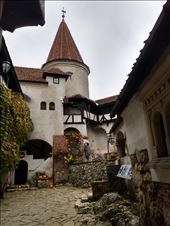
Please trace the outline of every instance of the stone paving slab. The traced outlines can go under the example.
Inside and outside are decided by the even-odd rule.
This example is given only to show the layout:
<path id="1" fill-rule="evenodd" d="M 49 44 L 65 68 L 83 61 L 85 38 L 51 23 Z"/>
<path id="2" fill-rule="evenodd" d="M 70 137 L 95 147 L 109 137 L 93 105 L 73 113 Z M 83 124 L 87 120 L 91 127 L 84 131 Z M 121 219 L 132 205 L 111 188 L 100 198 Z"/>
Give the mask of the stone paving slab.
<path id="1" fill-rule="evenodd" d="M 82 221 L 82 217 L 77 213 L 75 208 L 74 208 L 76 200 L 83 195 L 86 195 L 91 191 L 88 189 L 75 188 L 68 185 L 69 186 L 58 186 L 52 189 L 47 188 L 45 189 L 31 190 L 25 191 L 9 192 L 5 193 L 5 199 L 1 201 L 1 216 L 0 214 L 1 220 L 1 226 L 69 226 L 82 225 L 78 223 L 81 218 Z"/>

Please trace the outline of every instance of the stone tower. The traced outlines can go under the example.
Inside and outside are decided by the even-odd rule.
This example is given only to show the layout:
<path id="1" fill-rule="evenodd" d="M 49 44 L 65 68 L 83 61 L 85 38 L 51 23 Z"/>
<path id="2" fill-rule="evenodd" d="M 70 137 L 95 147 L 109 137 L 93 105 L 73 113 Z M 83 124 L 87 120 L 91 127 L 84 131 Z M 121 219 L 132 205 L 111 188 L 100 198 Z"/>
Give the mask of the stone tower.
<path id="1" fill-rule="evenodd" d="M 66 97 L 70 97 L 76 95 L 80 95 L 88 98 L 89 96 L 89 89 L 88 78 L 89 72 L 90 74 L 89 67 L 85 64 L 84 64 L 83 60 L 75 43 L 66 23 L 64 19 L 64 17 L 61 23 L 58 30 L 50 50 L 47 60 L 45 64 L 43 64 L 42 69 L 45 71 L 59 69 L 69 75 L 69 79 L 67 80 L 66 85 L 65 93 Z"/>
<path id="2" fill-rule="evenodd" d="M 29 181 L 36 172 L 43 171 L 57 179 L 57 172 L 65 172 L 65 167 L 64 158 L 61 159 L 57 157 L 61 150 L 66 150 L 67 146 L 64 134 L 72 132 L 76 133 L 81 138 L 81 142 L 88 142 L 93 153 L 106 153 L 107 141 L 106 131 L 109 131 L 111 120 L 108 116 L 112 104 L 115 100 L 113 96 L 109 102 L 108 98 L 96 102 L 90 99 L 89 98 L 89 91 L 88 76 L 90 72 L 89 67 L 84 63 L 82 58 L 72 36 L 64 19 L 63 18 L 60 24 L 52 45 L 47 58 L 46 63 L 43 64 L 41 69 L 37 68 L 15 67 L 16 72 L 24 95 L 29 106 L 34 127 L 29 139 L 25 145 L 25 155 L 22 160 L 26 161 L 28 168 L 27 174 L 26 176 Z M 76 157 L 78 149 L 74 142 L 71 148 L 71 152 Z M 14 177 L 13 180 L 15 184 Z"/>

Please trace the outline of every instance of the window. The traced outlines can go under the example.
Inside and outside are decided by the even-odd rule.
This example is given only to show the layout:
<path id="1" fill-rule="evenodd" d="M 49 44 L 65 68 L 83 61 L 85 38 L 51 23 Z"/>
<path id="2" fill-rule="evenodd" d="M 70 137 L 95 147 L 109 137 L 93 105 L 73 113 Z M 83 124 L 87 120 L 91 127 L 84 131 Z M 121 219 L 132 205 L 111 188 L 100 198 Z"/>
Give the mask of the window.
<path id="1" fill-rule="evenodd" d="M 66 73 L 69 77 L 70 81 L 71 79 L 71 77 L 73 73 L 71 72 L 66 72 Z"/>
<path id="2" fill-rule="evenodd" d="M 40 108 L 42 110 L 46 110 L 46 102 L 44 100 L 42 103 L 41 101 Z"/>
<path id="3" fill-rule="evenodd" d="M 53 83 L 55 84 L 59 84 L 59 77 L 55 76 L 53 78 Z"/>
<path id="4" fill-rule="evenodd" d="M 50 102 L 49 105 L 49 110 L 55 110 L 55 103 L 54 102 Z"/>
<path id="5" fill-rule="evenodd" d="M 168 152 L 166 142 L 166 136 L 164 124 L 162 115 L 159 111 L 155 112 L 153 119 L 153 123 L 155 135 L 155 141 L 157 152 L 158 158 L 165 157 L 169 156 L 168 155 Z"/>

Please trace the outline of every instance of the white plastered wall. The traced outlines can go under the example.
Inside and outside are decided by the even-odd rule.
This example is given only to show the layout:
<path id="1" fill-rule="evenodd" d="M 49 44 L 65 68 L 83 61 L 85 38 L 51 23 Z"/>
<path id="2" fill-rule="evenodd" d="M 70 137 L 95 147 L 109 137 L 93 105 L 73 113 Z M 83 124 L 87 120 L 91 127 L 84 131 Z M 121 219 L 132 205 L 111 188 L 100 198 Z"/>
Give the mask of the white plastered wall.
<path id="1" fill-rule="evenodd" d="M 133 154 L 135 151 L 136 150 L 149 149 L 149 143 L 148 139 L 147 128 L 144 111 L 143 106 L 143 105 L 137 98 L 137 96 L 134 96 L 129 102 L 127 107 L 124 110 L 122 114 L 125 129 L 126 133 L 127 142 L 129 154 Z"/>
<path id="2" fill-rule="evenodd" d="M 106 132 L 103 128 L 99 127 L 94 127 L 89 125 L 87 130 L 87 134 L 89 138 L 89 141 L 90 147 L 94 155 L 99 154 L 103 155 L 103 154 L 107 152 L 107 136 Z"/>
<path id="3" fill-rule="evenodd" d="M 145 103 L 145 110 L 147 115 L 148 123 L 148 131 L 150 142 L 149 154 L 150 158 L 151 161 L 155 161 L 154 165 L 155 166 L 150 168 L 152 176 L 152 180 L 158 182 L 166 183 L 170 183 L 170 170 L 169 166 L 170 162 L 170 153 L 169 155 L 162 158 L 158 158 L 156 147 L 153 141 L 154 139 L 154 128 L 151 130 L 149 122 L 149 117 L 151 121 L 153 120 L 150 113 L 150 116 L 148 112 L 152 112 L 152 115 L 157 111 L 161 113 L 163 118 L 164 122 L 166 122 L 165 110 L 168 103 L 169 103 L 170 97 L 169 81 L 170 77 L 170 47 L 166 48 L 168 49 L 165 49 L 164 53 L 158 62 L 152 70 L 150 75 L 150 79 L 146 81 L 142 88 L 140 92 L 140 97 L 142 102 Z M 170 152 L 170 145 L 169 147 L 170 138 L 166 129 L 167 129 L 168 123 L 164 123 L 164 125 L 166 133 L 166 137 L 167 147 Z M 149 99 L 150 103 L 146 105 L 146 100 Z M 153 94 L 157 93 L 159 93 L 157 96 Z M 151 98 L 153 95 L 153 99 Z M 161 92 L 158 91 L 161 90 Z"/>
<path id="4" fill-rule="evenodd" d="M 87 129 L 86 124 L 73 124 L 75 125 L 71 124 L 65 124 L 64 126 L 64 130 L 68 128 L 75 128 L 80 132 L 82 136 L 87 136 Z"/>
<path id="5" fill-rule="evenodd" d="M 48 70 L 52 68 L 54 68 L 52 69 L 58 68 L 64 72 L 66 73 L 71 72 L 72 74 L 70 78 L 68 78 L 66 85 L 66 90 L 65 95 L 68 97 L 79 94 L 88 98 L 89 96 L 89 86 L 88 79 L 89 71 L 87 67 L 83 64 L 77 62 L 71 61 L 54 61 L 44 65 L 43 68 L 44 70 Z"/>
<path id="6" fill-rule="evenodd" d="M 25 94 L 31 99 L 28 103 L 31 112 L 31 116 L 34 126 L 33 133 L 32 131 L 30 139 L 41 139 L 47 142 L 51 145 L 53 145 L 53 135 L 62 135 L 63 133 L 63 106 L 61 97 L 65 96 L 65 80 L 64 78 L 60 79 L 60 84 L 53 84 L 53 80 L 52 76 L 47 78 L 48 84 L 22 82 L 21 85 L 24 94 Z M 40 110 L 40 103 L 44 100 L 47 104 L 47 109 L 45 110 Z M 49 103 L 54 101 L 55 105 L 55 110 L 49 110 Z"/>

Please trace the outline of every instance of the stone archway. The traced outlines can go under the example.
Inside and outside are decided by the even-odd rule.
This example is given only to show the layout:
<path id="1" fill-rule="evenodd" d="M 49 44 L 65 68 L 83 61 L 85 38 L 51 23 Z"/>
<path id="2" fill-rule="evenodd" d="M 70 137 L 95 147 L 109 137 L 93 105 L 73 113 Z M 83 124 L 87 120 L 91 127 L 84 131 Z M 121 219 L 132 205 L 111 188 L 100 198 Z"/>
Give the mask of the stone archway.
<path id="1" fill-rule="evenodd" d="M 28 175 L 28 163 L 26 161 L 22 160 L 21 160 L 18 165 L 17 169 L 15 171 L 15 185 L 19 185 L 26 184 Z"/>
<path id="2" fill-rule="evenodd" d="M 68 142 L 68 148 L 70 153 L 73 157 L 73 159 L 76 159 L 78 156 L 78 158 L 82 156 L 83 140 L 81 133 L 75 128 L 68 128 L 64 130 L 64 134 Z"/>
<path id="3" fill-rule="evenodd" d="M 33 139 L 26 142 L 26 148 L 25 146 L 27 154 L 28 155 L 33 155 L 33 158 L 36 159 L 42 159 L 46 160 L 49 157 L 51 157 L 52 147 L 50 144 L 43 140 L 37 139 Z"/>

